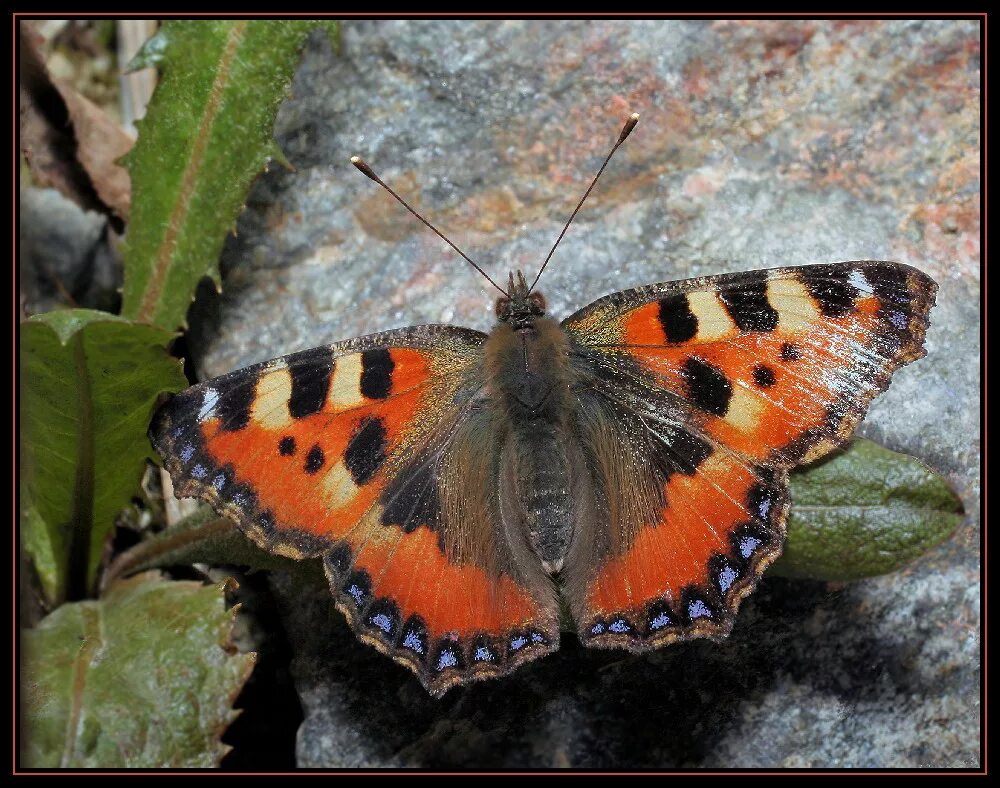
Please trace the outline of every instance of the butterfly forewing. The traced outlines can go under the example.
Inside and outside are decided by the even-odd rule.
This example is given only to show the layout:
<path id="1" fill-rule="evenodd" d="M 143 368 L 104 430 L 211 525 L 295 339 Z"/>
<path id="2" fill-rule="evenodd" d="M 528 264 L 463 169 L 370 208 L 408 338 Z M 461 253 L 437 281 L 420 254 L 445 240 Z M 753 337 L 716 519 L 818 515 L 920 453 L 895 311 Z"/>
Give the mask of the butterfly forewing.
<path id="1" fill-rule="evenodd" d="M 759 271 L 653 285 L 606 296 L 562 323 L 572 339 L 579 378 L 580 430 L 602 506 L 587 520 L 562 572 L 582 640 L 596 646 L 622 646 L 639 650 L 684 638 L 727 634 L 741 599 L 752 590 L 764 568 L 780 554 L 787 508 L 787 469 L 824 455 L 850 435 L 874 395 L 885 388 L 894 369 L 919 357 L 936 286 L 927 276 L 907 266 L 881 262 L 856 262 Z M 631 481 L 611 477 L 623 463 L 612 456 L 625 453 L 636 470 Z M 608 422 L 618 440 L 609 448 Z"/>
<path id="2" fill-rule="evenodd" d="M 482 463 L 490 456 L 471 443 L 491 428 L 476 401 L 482 390 L 482 333 L 446 326 L 426 326 L 388 332 L 302 352 L 241 370 L 190 388 L 160 409 L 150 434 L 181 496 L 198 496 L 237 521 L 244 532 L 265 549 L 296 558 L 322 556 L 335 598 L 359 637 L 411 668 L 431 692 L 441 692 L 456 683 L 499 675 L 558 646 L 555 593 L 540 569 L 514 555 L 524 547 L 506 537 L 489 500 L 496 498 L 496 479 Z"/>

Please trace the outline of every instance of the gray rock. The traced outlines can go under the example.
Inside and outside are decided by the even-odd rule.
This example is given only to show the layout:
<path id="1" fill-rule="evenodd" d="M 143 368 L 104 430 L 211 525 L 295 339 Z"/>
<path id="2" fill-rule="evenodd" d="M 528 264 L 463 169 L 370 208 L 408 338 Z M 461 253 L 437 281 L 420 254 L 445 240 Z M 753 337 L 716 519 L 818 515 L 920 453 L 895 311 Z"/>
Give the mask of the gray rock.
<path id="1" fill-rule="evenodd" d="M 122 281 L 122 265 L 120 257 L 110 242 L 111 233 L 105 216 L 81 208 L 54 189 L 26 188 L 19 192 L 19 259 L 20 289 L 24 313 L 29 315 L 74 306 L 117 312 Z"/>
<path id="2" fill-rule="evenodd" d="M 951 479 L 967 504 L 968 521 L 950 542 L 900 573 L 843 587 L 768 579 L 745 605 L 726 644 L 688 643 L 645 656 L 587 651 L 565 634 L 561 651 L 500 681 L 452 691 L 440 701 L 429 698 L 407 671 L 354 640 L 325 593 L 304 592 L 280 576 L 274 580 L 295 654 L 292 669 L 306 715 L 297 743 L 302 766 L 663 767 L 960 767 L 980 764 L 979 26 L 963 21 L 883 22 L 535 22 L 346 22 L 339 57 L 319 38 L 312 43 L 279 118 L 279 139 L 296 171 L 275 170 L 260 180 L 224 256 L 225 290 L 195 305 L 192 341 L 203 377 L 332 340 L 410 324 L 448 321 L 488 331 L 494 295 L 486 282 L 347 162 L 358 153 L 497 279 L 513 266 L 534 273 L 630 110 L 643 118 L 570 230 L 541 283 L 556 317 L 609 292 L 648 282 L 758 267 L 851 259 L 898 259 L 924 269 L 941 284 L 925 359 L 900 371 L 873 407 L 861 433 L 921 458 Z"/>

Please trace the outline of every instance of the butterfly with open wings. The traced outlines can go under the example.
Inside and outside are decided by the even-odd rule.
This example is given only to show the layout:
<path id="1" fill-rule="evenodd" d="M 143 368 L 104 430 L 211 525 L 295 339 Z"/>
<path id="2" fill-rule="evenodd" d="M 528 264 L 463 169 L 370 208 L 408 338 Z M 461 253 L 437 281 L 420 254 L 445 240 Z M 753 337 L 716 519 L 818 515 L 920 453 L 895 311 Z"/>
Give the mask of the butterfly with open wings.
<path id="1" fill-rule="evenodd" d="M 558 323 L 545 315 L 545 298 L 518 271 L 496 302 L 497 324 L 489 334 L 449 325 L 412 326 L 298 352 L 193 386 L 163 405 L 150 434 L 179 495 L 204 498 L 264 549 L 293 558 L 321 557 L 333 596 L 359 638 L 412 670 L 434 696 L 467 682 L 501 676 L 559 647 L 562 599 L 585 646 L 643 651 L 678 641 L 728 636 L 739 606 L 782 550 L 788 506 L 788 472 L 795 465 L 819 458 L 846 440 L 896 368 L 919 358 L 937 285 L 912 266 L 866 261 L 779 268 L 647 285 L 605 296 Z M 639 119 L 632 115 L 587 192 Z M 412 210 L 359 159 L 358 167 Z"/>

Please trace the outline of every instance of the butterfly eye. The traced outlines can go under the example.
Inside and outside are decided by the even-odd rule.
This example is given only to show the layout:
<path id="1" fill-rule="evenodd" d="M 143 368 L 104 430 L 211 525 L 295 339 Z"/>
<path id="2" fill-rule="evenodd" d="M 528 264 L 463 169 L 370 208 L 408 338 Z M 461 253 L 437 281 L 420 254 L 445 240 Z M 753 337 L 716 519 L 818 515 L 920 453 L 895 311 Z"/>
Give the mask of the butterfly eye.
<path id="1" fill-rule="evenodd" d="M 532 311 L 535 314 L 544 315 L 546 310 L 546 301 L 543 295 L 538 292 L 532 292 L 528 297 L 528 301 Z"/>
<path id="2" fill-rule="evenodd" d="M 509 315 L 511 302 L 509 298 L 506 297 L 502 297 L 497 299 L 495 306 L 495 312 L 498 318 L 502 319 L 507 315 Z"/>

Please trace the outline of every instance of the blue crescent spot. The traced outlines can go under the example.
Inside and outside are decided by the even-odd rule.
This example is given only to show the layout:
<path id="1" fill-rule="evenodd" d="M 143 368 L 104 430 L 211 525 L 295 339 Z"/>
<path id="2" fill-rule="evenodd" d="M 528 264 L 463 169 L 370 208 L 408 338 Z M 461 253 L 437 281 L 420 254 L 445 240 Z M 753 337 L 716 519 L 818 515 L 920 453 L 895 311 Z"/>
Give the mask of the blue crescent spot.
<path id="1" fill-rule="evenodd" d="M 437 670 L 440 671 L 446 669 L 444 668 L 455 666 L 457 663 L 457 658 L 454 652 L 450 650 L 443 650 L 440 655 L 437 664 Z"/>
<path id="2" fill-rule="evenodd" d="M 671 619 L 666 613 L 660 612 L 650 623 L 650 629 L 657 630 L 671 624 Z"/>
<path id="3" fill-rule="evenodd" d="M 527 638 L 521 636 L 517 636 L 511 640 L 510 645 L 511 649 L 516 651 L 520 649 L 525 646 L 528 642 Z"/>
<path id="4" fill-rule="evenodd" d="M 611 631 L 617 633 L 625 633 L 629 632 L 631 628 L 627 622 L 623 619 L 618 619 L 611 623 L 608 628 Z"/>
<path id="5" fill-rule="evenodd" d="M 191 470 L 191 474 L 194 478 L 198 479 L 202 479 L 206 476 L 208 472 L 206 468 L 199 463 L 194 466 Z"/>
<path id="6" fill-rule="evenodd" d="M 392 620 L 387 614 L 380 612 L 370 618 L 368 621 L 386 633 L 390 632 L 392 628 Z"/>
<path id="7" fill-rule="evenodd" d="M 740 553 L 745 558 L 749 558 L 761 543 L 761 541 L 755 537 L 748 536 L 740 540 Z"/>
<path id="8" fill-rule="evenodd" d="M 531 635 L 531 639 L 533 643 L 539 643 L 544 641 L 544 636 L 537 632 L 533 632 Z"/>
<path id="9" fill-rule="evenodd" d="M 771 505 L 771 497 L 768 495 L 763 497 L 759 504 L 759 511 L 760 519 L 765 520 L 767 519 Z"/>
<path id="10" fill-rule="evenodd" d="M 902 312 L 894 310 L 888 313 L 888 320 L 893 326 L 899 330 L 906 330 L 908 323 L 908 317 Z"/>
<path id="11" fill-rule="evenodd" d="M 688 610 L 688 614 L 691 619 L 695 619 L 705 617 L 711 618 L 711 612 L 707 605 L 700 599 L 695 599 L 689 603 Z"/>
<path id="12" fill-rule="evenodd" d="M 726 564 L 723 570 L 719 574 L 719 585 L 722 591 L 725 592 L 730 588 L 738 576 L 737 572 L 730 566 Z"/>
<path id="13" fill-rule="evenodd" d="M 188 462 L 193 456 L 195 452 L 195 446 L 190 443 L 186 443 L 181 449 L 179 455 L 184 463 Z"/>
<path id="14" fill-rule="evenodd" d="M 592 627 L 590 632 L 594 635 L 598 635 L 603 633 L 605 628 L 603 623 L 597 621 Z"/>
<path id="15" fill-rule="evenodd" d="M 219 473 L 212 481 L 212 485 L 217 491 L 221 491 L 225 485 L 226 481 L 226 477 L 224 473 Z"/>
<path id="16" fill-rule="evenodd" d="M 424 646 L 418 634 L 412 630 L 409 630 L 405 636 L 403 642 L 403 646 L 419 653 L 424 654 Z"/>
<path id="17" fill-rule="evenodd" d="M 232 502 L 238 506 L 242 507 L 246 506 L 247 502 L 246 495 L 242 492 L 235 492 L 231 497 Z"/>
<path id="18" fill-rule="evenodd" d="M 359 606 L 361 605 L 364 595 L 363 590 L 359 588 L 356 584 L 352 584 L 347 590 L 348 592 L 354 599 Z"/>
<path id="19" fill-rule="evenodd" d="M 481 646 L 476 649 L 474 656 L 475 661 L 493 661 L 494 657 L 491 651 L 486 647 Z"/>

